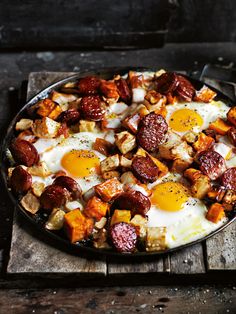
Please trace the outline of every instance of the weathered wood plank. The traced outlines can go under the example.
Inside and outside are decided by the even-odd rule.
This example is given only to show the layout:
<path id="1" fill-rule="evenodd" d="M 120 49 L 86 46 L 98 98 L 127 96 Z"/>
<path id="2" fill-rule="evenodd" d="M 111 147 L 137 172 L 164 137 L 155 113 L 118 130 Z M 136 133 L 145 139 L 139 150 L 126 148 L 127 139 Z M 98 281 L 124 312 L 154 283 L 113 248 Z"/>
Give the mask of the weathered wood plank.
<path id="1" fill-rule="evenodd" d="M 33 230 L 27 226 L 26 226 L 24 221 L 16 211 L 13 224 L 12 238 L 9 262 L 7 268 L 7 274 L 19 274 L 26 273 L 24 274 L 36 273 L 44 275 L 53 273 L 57 274 L 62 273 L 70 273 L 100 275 L 106 275 L 106 264 L 104 261 L 90 260 L 66 253 L 52 246 L 48 245 L 45 241 L 43 242 L 36 237 L 38 230 Z"/>
<path id="2" fill-rule="evenodd" d="M 209 270 L 236 270 L 236 240 L 235 242 L 236 236 L 236 222 L 234 222 L 224 230 L 213 237 L 209 238 L 206 242 L 206 246 L 207 268 Z"/>
<path id="3" fill-rule="evenodd" d="M 170 254 L 170 269 L 172 274 L 198 274 L 205 273 L 204 257 L 202 244 L 196 244 L 180 251 Z"/>

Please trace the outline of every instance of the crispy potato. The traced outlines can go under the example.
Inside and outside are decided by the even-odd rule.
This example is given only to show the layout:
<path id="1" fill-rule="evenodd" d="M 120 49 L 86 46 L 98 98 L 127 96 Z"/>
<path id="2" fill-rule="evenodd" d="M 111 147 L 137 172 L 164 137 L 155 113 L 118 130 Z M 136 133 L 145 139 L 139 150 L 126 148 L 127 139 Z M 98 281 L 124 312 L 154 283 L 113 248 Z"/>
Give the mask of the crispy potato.
<path id="1" fill-rule="evenodd" d="M 136 140 L 135 136 L 130 133 L 126 131 L 122 131 L 124 132 L 118 133 L 115 136 L 115 143 L 123 155 L 129 152 L 135 148 L 136 146 Z"/>
<path id="2" fill-rule="evenodd" d="M 30 191 L 28 191 L 26 195 L 21 199 L 20 204 L 29 212 L 33 214 L 36 214 L 40 207 L 40 203 L 37 197 Z"/>
<path id="3" fill-rule="evenodd" d="M 45 228 L 49 230 L 58 230 L 62 229 L 64 222 L 64 220 L 65 212 L 59 208 L 54 208 L 50 215 L 48 220 L 47 221 L 45 225 Z"/>
<path id="4" fill-rule="evenodd" d="M 93 149 L 97 151 L 106 156 L 109 156 L 111 153 L 114 146 L 114 145 L 109 142 L 105 140 L 100 138 L 96 138 L 96 139 L 93 145 Z"/>
<path id="5" fill-rule="evenodd" d="M 95 228 L 99 230 L 100 229 L 104 228 L 107 222 L 107 218 L 106 217 L 102 217 L 99 221 L 95 222 Z"/>
<path id="6" fill-rule="evenodd" d="M 93 198 L 90 198 L 83 212 L 85 216 L 90 217 L 88 218 L 93 218 L 97 221 L 99 221 L 102 217 L 106 216 L 106 214 L 110 207 L 108 203 L 104 202 L 99 198 L 95 196 L 91 197 Z"/>
<path id="7" fill-rule="evenodd" d="M 141 239 L 145 239 L 147 230 L 147 219 L 144 217 L 138 214 L 131 219 L 130 223 L 134 225 L 136 229 L 138 235 Z"/>
<path id="8" fill-rule="evenodd" d="M 130 168 L 132 164 L 132 160 L 129 159 L 122 155 L 120 157 L 120 166 L 126 168 Z"/>
<path id="9" fill-rule="evenodd" d="M 105 202 L 109 202 L 110 201 L 115 197 L 119 195 L 123 190 L 122 184 L 120 182 L 117 178 L 113 178 L 95 186 L 95 191 Z"/>
<path id="10" fill-rule="evenodd" d="M 221 204 L 217 203 L 213 203 L 208 210 L 207 215 L 206 213 L 206 218 L 210 221 L 214 223 L 216 223 L 218 222 L 225 217 L 224 208 Z"/>
<path id="11" fill-rule="evenodd" d="M 134 134 L 136 134 L 138 130 L 138 125 L 141 119 L 141 117 L 139 113 L 135 113 L 131 115 L 130 115 L 123 120 L 122 123 L 123 126 Z"/>
<path id="12" fill-rule="evenodd" d="M 119 167 L 120 161 L 119 156 L 117 153 L 116 155 L 110 156 L 105 159 L 104 160 L 100 162 L 100 166 L 101 172 L 102 173 L 115 170 Z"/>
<path id="13" fill-rule="evenodd" d="M 31 175 L 33 175 L 41 177 L 46 177 L 50 175 L 51 173 L 51 172 L 48 167 L 46 163 L 43 161 L 31 167 L 28 167 L 27 170 Z"/>
<path id="14" fill-rule="evenodd" d="M 47 117 L 43 117 L 45 118 L 39 119 L 34 121 L 32 128 L 32 130 L 34 135 L 40 138 L 52 138 L 56 137 L 61 125 L 61 124 Z"/>
<path id="15" fill-rule="evenodd" d="M 46 98 L 41 100 L 37 103 L 38 108 L 37 110 L 37 114 L 42 117 L 46 117 L 56 120 L 61 113 L 62 111 L 61 107 L 56 103 L 50 99 Z"/>
<path id="16" fill-rule="evenodd" d="M 184 172 L 184 176 L 191 181 L 191 189 L 193 196 L 199 198 L 199 199 L 203 199 L 209 192 L 211 190 L 211 186 L 209 177 L 201 173 L 201 171 L 193 168 L 189 168 Z"/>
<path id="17" fill-rule="evenodd" d="M 212 101 L 216 96 L 217 95 L 216 92 L 215 92 L 205 85 L 198 91 L 196 91 L 196 94 L 194 98 L 195 101 L 203 102 L 208 103 Z"/>
<path id="18" fill-rule="evenodd" d="M 172 172 L 183 173 L 183 171 L 184 171 L 188 168 L 190 164 L 189 161 L 184 161 L 181 159 L 178 158 L 174 160 L 172 165 L 171 170 Z"/>
<path id="19" fill-rule="evenodd" d="M 200 133 L 198 136 L 198 137 L 197 141 L 193 143 L 193 146 L 196 151 L 199 152 L 209 149 L 214 143 L 215 142 L 213 138 L 204 134 L 205 133 Z"/>
<path id="20" fill-rule="evenodd" d="M 54 91 L 50 94 L 50 98 L 55 102 L 60 105 L 61 109 L 64 111 L 68 109 L 69 107 L 69 103 L 77 100 L 77 96 L 76 96 L 72 94 L 68 94 L 60 93 L 56 91 Z"/>
<path id="21" fill-rule="evenodd" d="M 210 122 L 209 129 L 213 130 L 218 134 L 223 135 L 228 134 L 226 133 L 230 130 L 231 126 L 226 122 L 222 119 L 220 118 L 216 118 L 218 119 L 211 123 Z"/>
<path id="22" fill-rule="evenodd" d="M 103 179 L 107 180 L 110 179 L 114 178 L 114 177 L 118 178 L 120 177 L 120 173 L 117 171 L 107 171 L 109 172 L 104 172 L 102 175 Z"/>
<path id="23" fill-rule="evenodd" d="M 228 111 L 227 116 L 228 121 L 234 125 L 235 127 L 236 125 L 236 106 L 233 107 Z"/>
<path id="24" fill-rule="evenodd" d="M 31 128 L 33 124 L 33 120 L 29 119 L 22 119 L 16 123 L 15 129 L 18 131 L 23 131 L 27 130 Z"/>
<path id="25" fill-rule="evenodd" d="M 96 133 L 97 131 L 96 126 L 96 122 L 92 121 L 84 120 L 80 120 L 79 123 L 79 132 L 91 132 Z"/>
<path id="26" fill-rule="evenodd" d="M 44 191 L 45 185 L 43 182 L 36 182 L 36 181 L 32 183 L 32 188 L 31 186 L 33 194 L 37 197 L 40 197 L 43 191 Z"/>
<path id="27" fill-rule="evenodd" d="M 158 251 L 165 250 L 166 248 L 166 227 L 147 227 L 146 242 L 146 251 L 150 252 L 153 251 Z"/>

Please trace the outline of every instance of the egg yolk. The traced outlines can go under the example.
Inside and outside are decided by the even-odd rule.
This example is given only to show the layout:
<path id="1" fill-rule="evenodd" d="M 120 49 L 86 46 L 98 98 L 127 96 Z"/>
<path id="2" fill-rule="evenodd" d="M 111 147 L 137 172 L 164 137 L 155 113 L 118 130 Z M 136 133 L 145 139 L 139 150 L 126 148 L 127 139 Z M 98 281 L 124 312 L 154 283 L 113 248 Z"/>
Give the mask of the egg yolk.
<path id="1" fill-rule="evenodd" d="M 203 123 L 203 120 L 201 116 L 196 112 L 192 110 L 188 109 L 182 109 L 175 111 L 171 116 L 169 121 L 169 125 L 173 130 L 181 132 L 189 131 L 193 129 L 195 127 L 201 127 Z"/>
<path id="2" fill-rule="evenodd" d="M 188 189 L 180 183 L 176 182 L 165 182 L 155 186 L 153 190 L 153 194 L 151 199 L 152 203 L 153 204 L 157 206 L 161 209 L 167 211 L 172 211 L 172 212 L 181 210 L 182 208 L 184 203 L 188 200 L 189 196 Z"/>
<path id="3" fill-rule="evenodd" d="M 86 150 L 74 150 L 65 154 L 62 159 L 61 162 L 62 167 L 71 175 L 74 177 L 85 177 L 99 172 L 100 161 L 96 154 L 90 151 Z"/>

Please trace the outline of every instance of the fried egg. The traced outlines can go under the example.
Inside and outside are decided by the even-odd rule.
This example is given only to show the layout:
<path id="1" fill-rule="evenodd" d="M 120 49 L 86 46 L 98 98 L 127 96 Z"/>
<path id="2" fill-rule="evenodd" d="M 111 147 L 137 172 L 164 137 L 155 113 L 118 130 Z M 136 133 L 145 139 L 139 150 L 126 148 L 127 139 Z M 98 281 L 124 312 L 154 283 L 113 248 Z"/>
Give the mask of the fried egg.
<path id="1" fill-rule="evenodd" d="M 222 220 L 216 224 L 209 221 L 205 218 L 207 211 L 206 205 L 199 199 L 192 197 L 187 182 L 178 174 L 168 174 L 168 175 L 152 184 L 148 187 L 152 189 L 151 204 L 152 204 L 151 208 L 147 214 L 148 218 L 148 227 L 166 227 L 166 243 L 169 248 L 171 248 L 191 242 L 200 238 L 208 234 L 212 231 L 216 229 L 226 221 Z"/>
<path id="2" fill-rule="evenodd" d="M 220 117 L 224 118 L 229 109 L 223 102 L 219 101 L 213 101 L 209 103 L 194 102 L 178 103 L 172 105 L 167 105 L 166 107 L 167 111 L 167 115 L 166 119 L 168 124 L 171 129 L 180 135 L 183 135 L 189 131 L 193 131 L 197 133 L 207 128 L 211 122 L 215 121 L 216 119 Z"/>
<path id="3" fill-rule="evenodd" d="M 56 139 L 38 139 L 34 145 L 37 149 L 40 155 L 40 161 L 45 163 L 50 171 L 54 174 L 59 171 L 63 171 L 79 183 L 83 192 L 85 192 L 95 185 L 101 183 L 103 180 L 100 174 L 100 162 L 107 157 L 96 151 L 92 148 L 96 138 L 104 138 L 104 134 L 100 133 L 80 132 L 82 133 L 76 133 L 65 139 L 64 138 Z M 39 180 L 47 185 L 52 182 L 52 177 L 44 179 Z M 38 180 L 38 176 L 32 179 L 34 180 Z"/>

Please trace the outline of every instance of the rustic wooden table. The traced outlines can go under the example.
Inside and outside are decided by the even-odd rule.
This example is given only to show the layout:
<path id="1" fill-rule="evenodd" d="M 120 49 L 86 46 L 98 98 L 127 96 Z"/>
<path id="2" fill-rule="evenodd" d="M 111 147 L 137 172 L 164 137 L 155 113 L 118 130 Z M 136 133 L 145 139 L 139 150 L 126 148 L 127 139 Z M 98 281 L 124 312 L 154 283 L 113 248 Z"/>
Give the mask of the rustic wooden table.
<path id="1" fill-rule="evenodd" d="M 93 313 L 117 313 L 162 311 L 170 313 L 197 313 L 201 312 L 220 313 L 233 312 L 236 306 L 235 293 L 235 262 L 235 247 L 230 239 L 235 238 L 235 226 L 231 226 L 226 236 L 222 235 L 210 240 L 207 244 L 195 246 L 157 261 L 134 264 L 118 264 L 113 262 L 107 263 L 103 261 L 88 261 L 83 258 L 73 257 L 72 264 L 59 250 L 56 255 L 63 263 L 52 263 L 54 250 L 50 257 L 47 253 L 43 260 L 37 259 L 35 252 L 44 245 L 40 240 L 27 251 L 31 235 L 26 232 L 29 238 L 20 237 L 20 225 L 14 222 L 12 254 L 8 264 L 8 254 L 10 241 L 13 209 L 5 194 L 1 194 L 0 248 L 1 256 L 0 260 L 2 271 L 0 286 L 5 289 L 0 291 L 0 312 L 5 313 L 9 311 L 13 313 L 53 313 Z M 49 52 L 27 53 L 7 53 L 0 55 L 1 90 L 0 107 L 0 116 L 1 130 L 5 129 L 10 119 L 19 108 L 25 95 L 19 94 L 20 82 L 27 79 L 27 73 L 34 71 L 59 71 L 70 72 L 95 69 L 99 67 L 119 65 L 165 67 L 174 69 L 178 63 L 178 70 L 200 69 L 207 62 L 222 62 L 227 66 L 232 66 L 235 56 L 235 45 L 231 44 L 217 45 L 188 45 L 176 46 L 172 44 L 160 49 L 128 51 L 92 52 Z M 36 76 L 31 75 L 29 90 L 31 94 L 68 73 L 45 73 Z M 30 230 L 25 221 L 20 220 L 25 230 Z M 221 253 L 224 246 L 228 246 L 227 254 Z M 82 285 L 91 286 L 86 288 L 78 288 Z M 156 286 L 160 284 L 169 284 L 170 286 Z M 128 286 L 119 288 L 115 284 Z M 58 272 L 58 264 L 63 266 Z M 79 271 L 84 276 L 76 276 Z M 86 276 L 89 271 L 94 276 Z M 91 288 L 98 285 L 104 288 Z M 56 289 L 41 289 L 44 287 Z M 137 284 L 143 284 L 137 288 Z M 229 269 L 223 272 L 225 268 Z"/>

